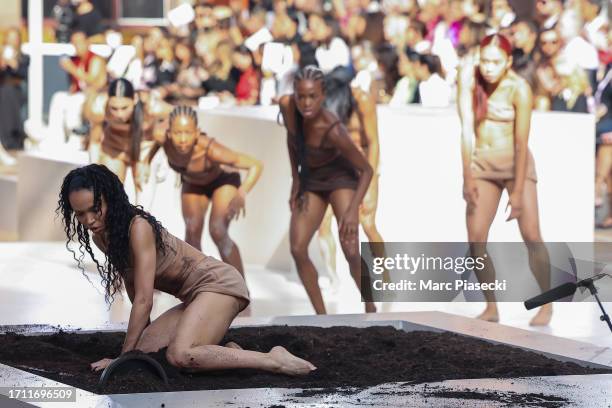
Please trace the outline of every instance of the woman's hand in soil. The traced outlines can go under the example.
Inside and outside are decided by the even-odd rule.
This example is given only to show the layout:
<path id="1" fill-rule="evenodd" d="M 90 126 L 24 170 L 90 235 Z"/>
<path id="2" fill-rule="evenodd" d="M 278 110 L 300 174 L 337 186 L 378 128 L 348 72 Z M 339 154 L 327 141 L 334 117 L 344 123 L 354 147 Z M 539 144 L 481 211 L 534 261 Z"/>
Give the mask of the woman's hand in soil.
<path id="1" fill-rule="evenodd" d="M 114 361 L 114 359 L 106 358 L 105 358 L 101 360 L 90 364 L 92 371 L 96 372 L 104 370 L 104 369 Z"/>

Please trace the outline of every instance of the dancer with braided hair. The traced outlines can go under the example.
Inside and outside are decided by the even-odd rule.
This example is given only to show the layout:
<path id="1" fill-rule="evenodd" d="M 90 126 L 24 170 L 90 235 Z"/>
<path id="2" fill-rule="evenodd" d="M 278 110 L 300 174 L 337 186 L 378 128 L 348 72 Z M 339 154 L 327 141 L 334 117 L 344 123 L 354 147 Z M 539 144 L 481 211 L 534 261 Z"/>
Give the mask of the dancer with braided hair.
<path id="1" fill-rule="evenodd" d="M 254 187 L 262 172 L 262 163 L 246 154 L 235 152 L 198 130 L 197 113 L 189 106 L 178 106 L 172 111 L 166 124 L 165 131 L 155 132 L 157 145 L 150 151 L 152 156 L 161 145 L 165 151 L 170 167 L 180 174 L 182 182 L 181 197 L 183 215 L 186 227 L 186 241 L 195 248 L 201 249 L 201 238 L 204 226 L 204 221 L 209 204 L 213 202 L 209 224 L 209 231 L 223 261 L 229 263 L 244 275 L 244 269 L 239 250 L 229 235 L 229 225 L 232 219 L 236 219 L 245 214 L 245 196 Z M 220 165 L 247 170 L 246 179 L 241 183 L 239 172 L 226 172 Z"/>
<path id="2" fill-rule="evenodd" d="M 308 255 L 308 245 L 321 223 L 329 203 L 339 223 L 341 247 L 350 267 L 351 274 L 359 289 L 364 283 L 364 291 L 369 288 L 369 281 L 361 277 L 358 233 L 359 217 L 359 207 L 371 181 L 373 171 L 366 158 L 352 142 L 346 128 L 335 114 L 323 108 L 325 97 L 324 76 L 321 70 L 313 66 L 306 66 L 297 73 L 294 80 L 294 95 L 282 97 L 280 101 L 281 112 L 287 132 L 287 138 L 293 181 L 289 205 L 291 209 L 290 236 L 291 252 L 306 291 L 317 314 L 327 313 L 318 282 L 318 274 Z M 367 312 L 375 312 L 374 303 L 367 302 L 365 308 Z"/>
<path id="3" fill-rule="evenodd" d="M 337 67 L 325 77 L 325 108 L 334 113 L 345 124 L 354 144 L 366 157 L 373 170 L 373 176 L 365 196 L 359 208 L 359 221 L 369 241 L 380 243 L 384 241 L 376 226 L 376 213 L 378 201 L 378 186 L 379 146 L 376 101 L 373 97 L 357 87 L 351 87 L 352 73 L 346 67 Z M 323 251 L 323 255 L 327 262 L 330 269 L 332 281 L 332 288 L 337 288 L 339 281 L 336 271 L 335 259 L 336 255 L 336 247 L 331 231 L 333 211 L 328 205 L 324 218 L 318 231 L 318 235 Z M 376 257 L 384 258 L 385 254 L 381 247 L 373 246 L 372 250 Z M 385 281 L 389 280 L 386 270 L 384 276 Z"/>
<path id="4" fill-rule="evenodd" d="M 118 176 L 121 181 L 125 181 L 127 168 L 131 168 L 132 176 L 135 186 L 137 203 L 148 201 L 147 205 L 151 204 L 153 192 L 147 191 L 147 200 L 143 200 L 141 196 L 149 178 L 150 168 L 145 161 L 154 143 L 154 133 L 171 111 L 172 106 L 150 95 L 138 95 L 130 81 L 124 78 L 119 78 L 110 83 L 107 95 L 99 95 L 91 105 L 84 111 L 92 126 L 90 137 L 90 152 L 95 152 L 92 156 L 92 160 L 106 166 Z"/>
<path id="5" fill-rule="evenodd" d="M 60 191 L 57 212 L 62 218 L 68 246 L 84 275 L 82 260 L 86 250 L 95 263 L 103 282 L 107 302 L 111 304 L 116 294 L 124 284 L 132 306 L 121 354 L 136 350 L 154 353 L 167 346 L 166 356 L 169 363 L 181 369 L 192 371 L 221 370 L 239 368 L 250 368 L 291 375 L 304 375 L 316 369 L 312 364 L 293 355 L 281 346 L 274 347 L 267 353 L 244 350 L 234 342 L 219 346 L 230 325 L 239 312 L 249 304 L 249 296 L 244 279 L 235 268 L 203 253 L 170 234 L 153 215 L 130 203 L 120 179 L 104 166 L 93 164 L 72 170 L 64 179 Z M 148 320 L 152 309 L 154 288 L 175 296 L 183 302 L 170 309 L 149 324 Z M 106 358 L 91 364 L 91 368 L 96 371 L 105 369 L 113 360 Z M 93 254 L 91 240 L 105 254 L 105 262 L 99 262 Z M 74 239 L 79 243 L 79 254 L 69 246 Z"/>

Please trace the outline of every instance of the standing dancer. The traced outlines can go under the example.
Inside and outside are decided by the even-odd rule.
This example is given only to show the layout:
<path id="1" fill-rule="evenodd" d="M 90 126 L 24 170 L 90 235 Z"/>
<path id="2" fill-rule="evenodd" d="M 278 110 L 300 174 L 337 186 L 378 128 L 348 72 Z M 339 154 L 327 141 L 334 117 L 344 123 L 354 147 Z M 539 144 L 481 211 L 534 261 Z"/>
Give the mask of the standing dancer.
<path id="1" fill-rule="evenodd" d="M 325 314 L 326 310 L 317 279 L 318 274 L 308 255 L 308 245 L 323 219 L 327 205 L 331 204 L 339 225 L 341 246 L 357 286 L 361 288 L 363 279 L 369 291 L 369 280 L 361 277 L 361 261 L 358 238 L 359 208 L 372 178 L 372 169 L 364 155 L 353 144 L 347 130 L 335 114 L 323 108 L 325 99 L 324 76 L 321 70 L 313 66 L 306 66 L 296 74 L 294 82 L 294 95 L 281 97 L 280 106 L 286 129 L 293 181 L 289 205 L 291 209 L 290 236 L 291 251 L 301 279 L 317 314 Z M 366 312 L 375 312 L 375 303 L 367 302 L 365 306 Z"/>
<path id="2" fill-rule="evenodd" d="M 181 198 L 183 215 L 186 227 L 186 242 L 196 248 L 201 250 L 201 239 L 204 226 L 204 221 L 209 204 L 213 202 L 209 224 L 209 231 L 223 261 L 233 265 L 244 277 L 244 269 L 238 247 L 229 236 L 229 225 L 231 220 L 245 214 L 245 196 L 254 187 L 262 172 L 262 163 L 246 154 L 234 152 L 207 135 L 199 131 L 196 112 L 189 106 L 180 106 L 175 108 L 170 115 L 167 132 L 155 132 L 157 145 L 152 149 L 150 155 L 154 155 L 157 149 L 162 146 L 167 156 L 170 167 L 180 174 L 182 182 Z M 239 172 L 227 172 L 222 169 L 221 165 L 248 170 L 246 178 L 241 184 Z"/>
<path id="3" fill-rule="evenodd" d="M 146 160 L 154 144 L 154 133 L 159 125 L 170 112 L 173 107 L 150 95 L 144 101 L 137 95 L 130 81 L 120 77 L 110 83 L 107 97 L 99 96 L 87 111 L 92 126 L 90 143 L 100 145 L 99 162 L 113 171 L 124 183 L 128 167 L 131 168 L 136 194 L 136 201 L 140 203 L 143 189 L 148 181 L 150 169 Z M 96 135 L 101 135 L 101 140 Z"/>
<path id="4" fill-rule="evenodd" d="M 497 210 L 503 189 L 508 191 L 511 210 L 507 221 L 517 219 L 521 235 L 529 250 L 529 265 L 542 291 L 550 288 L 550 266 L 548 252 L 542 241 L 540 230 L 537 200 L 535 162 L 528 148 L 528 144 L 532 107 L 532 94 L 529 84 L 512 70 L 511 43 L 503 35 L 495 34 L 484 38 L 480 44 L 480 60 L 476 68 L 469 59 L 461 71 L 458 90 L 459 112 L 462 123 L 462 150 L 464 185 L 463 194 L 467 204 L 466 221 L 472 256 L 484 256 L 489 230 Z M 480 319 L 496 322 L 499 318 L 494 291 L 485 291 L 487 306 Z M 531 321 L 530 325 L 548 325 L 552 315 L 552 305 L 543 305 Z M 487 257 L 484 270 L 475 273 L 480 282 L 494 282 L 495 272 L 491 260 Z M 476 144 L 472 150 L 472 139 Z"/>
<path id="5" fill-rule="evenodd" d="M 325 91 L 326 97 L 324 106 L 334 114 L 346 125 L 352 140 L 355 145 L 366 157 L 373 170 L 373 176 L 367 191 L 359 208 L 359 221 L 370 242 L 384 242 L 375 224 L 378 200 L 379 160 L 379 146 L 376 101 L 359 87 L 350 87 L 351 77 L 349 70 L 343 67 L 338 67 L 326 76 L 325 83 Z M 336 268 L 336 247 L 334 239 L 331 233 L 332 213 L 331 207 L 328 207 L 318 232 L 320 242 L 323 248 L 323 255 L 329 266 L 332 279 L 332 287 L 336 288 L 339 283 Z M 384 253 L 375 253 L 375 257 L 385 257 Z M 373 248 L 373 252 L 379 252 L 377 248 Z"/>
<path id="6" fill-rule="evenodd" d="M 84 274 L 82 259 L 69 245 L 76 237 L 81 255 L 87 251 L 95 263 L 105 289 L 106 300 L 111 303 L 124 284 L 132 306 L 121 354 L 136 350 L 148 353 L 167 347 L 166 358 L 171 365 L 190 372 L 244 368 L 250 368 L 291 375 L 305 375 L 315 369 L 314 365 L 289 353 L 285 348 L 278 346 L 265 353 L 244 350 L 236 343 L 228 343 L 224 346 L 219 345 L 235 317 L 248 305 L 250 300 L 244 279 L 233 267 L 205 254 L 170 234 L 153 215 L 130 203 L 120 179 L 104 166 L 93 164 L 72 170 L 62 181 L 57 212 L 62 218 L 68 248 Z M 180 304 L 168 310 L 148 325 L 148 321 L 152 310 L 154 289 L 173 295 L 181 300 Z M 112 362 L 113 358 L 105 358 L 90 365 L 94 371 L 103 370 Z M 104 262 L 98 262 L 92 250 L 91 241 L 105 254 Z"/>

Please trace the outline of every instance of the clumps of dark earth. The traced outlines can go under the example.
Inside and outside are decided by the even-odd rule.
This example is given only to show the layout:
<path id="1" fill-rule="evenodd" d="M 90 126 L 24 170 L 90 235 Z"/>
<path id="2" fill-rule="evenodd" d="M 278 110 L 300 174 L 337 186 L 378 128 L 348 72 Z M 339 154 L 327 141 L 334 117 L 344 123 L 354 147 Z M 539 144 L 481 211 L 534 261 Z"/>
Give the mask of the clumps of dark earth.
<path id="1" fill-rule="evenodd" d="M 90 371 L 89 364 L 104 358 L 115 358 L 120 353 L 125 333 L 118 332 L 79 333 L 59 331 L 52 334 L 37 336 L 23 335 L 28 331 L 10 332 L 10 326 L 0 327 L 0 347 L 0 363 L 99 394 L 252 388 L 300 388 L 307 389 L 293 397 L 305 397 L 325 394 L 342 395 L 342 387 L 349 387 L 361 389 L 385 383 L 405 382 L 410 385 L 456 379 L 499 378 L 597 374 L 612 373 L 612 369 L 586 368 L 571 362 L 563 362 L 532 352 L 509 346 L 494 344 L 471 337 L 445 332 L 441 333 L 425 331 L 406 332 L 387 326 L 360 328 L 339 326 L 330 328 L 287 326 L 247 327 L 230 329 L 221 344 L 232 341 L 249 350 L 266 352 L 276 345 L 282 345 L 294 354 L 311 362 L 319 368 L 305 377 L 293 377 L 245 369 L 192 374 L 180 372 L 167 362 L 164 349 L 150 355 L 162 365 L 167 373 L 169 381 L 167 386 L 153 374 L 143 369 L 113 376 L 102 389 L 97 386 L 101 374 Z M 556 407 L 565 402 L 562 398 L 534 394 L 486 393 L 473 391 L 431 390 L 432 396 L 485 400 L 489 399 L 533 406 Z"/>

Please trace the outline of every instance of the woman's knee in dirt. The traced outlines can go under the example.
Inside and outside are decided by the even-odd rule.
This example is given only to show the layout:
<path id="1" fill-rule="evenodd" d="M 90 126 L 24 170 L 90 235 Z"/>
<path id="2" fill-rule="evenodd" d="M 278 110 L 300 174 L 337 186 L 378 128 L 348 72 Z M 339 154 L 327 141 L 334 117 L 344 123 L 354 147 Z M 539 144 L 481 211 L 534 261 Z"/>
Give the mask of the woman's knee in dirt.
<path id="1" fill-rule="evenodd" d="M 190 348 L 183 347 L 177 346 L 171 344 L 166 351 L 166 358 L 169 363 L 173 366 L 177 368 L 186 370 L 196 368 L 203 368 L 201 362 L 197 364 L 194 354 Z"/>

